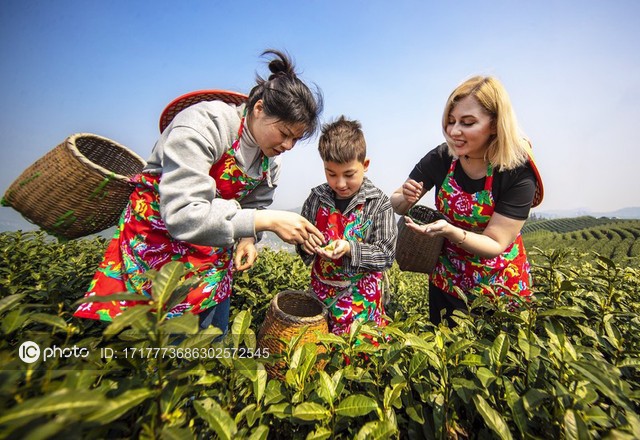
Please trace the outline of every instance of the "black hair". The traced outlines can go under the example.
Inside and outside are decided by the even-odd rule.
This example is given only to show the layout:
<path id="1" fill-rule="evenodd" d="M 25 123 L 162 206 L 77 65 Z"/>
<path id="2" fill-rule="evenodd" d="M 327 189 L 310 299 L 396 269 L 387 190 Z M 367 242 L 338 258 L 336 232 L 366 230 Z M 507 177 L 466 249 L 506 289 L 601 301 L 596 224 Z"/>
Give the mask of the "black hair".
<path id="1" fill-rule="evenodd" d="M 257 84 L 251 91 L 246 105 L 250 114 L 258 100 L 262 99 L 265 113 L 270 116 L 289 124 L 301 123 L 306 127 L 303 138 L 311 137 L 316 131 L 319 125 L 319 119 L 323 106 L 323 98 L 320 90 L 314 85 L 313 93 L 308 86 L 298 78 L 293 62 L 287 54 L 273 49 L 263 51 L 262 56 L 271 55 L 275 56 L 267 63 L 271 74 L 266 80 L 257 74 L 256 79 Z"/>

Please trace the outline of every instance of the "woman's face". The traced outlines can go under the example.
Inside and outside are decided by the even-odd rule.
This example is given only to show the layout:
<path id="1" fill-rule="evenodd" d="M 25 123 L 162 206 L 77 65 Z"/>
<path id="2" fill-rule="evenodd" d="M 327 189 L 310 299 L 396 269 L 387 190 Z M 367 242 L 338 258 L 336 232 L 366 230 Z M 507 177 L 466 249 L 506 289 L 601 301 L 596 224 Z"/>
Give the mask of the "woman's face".
<path id="1" fill-rule="evenodd" d="M 490 143 L 492 136 L 496 133 L 492 118 L 473 96 L 467 96 L 456 103 L 449 113 L 446 129 L 446 133 L 451 140 L 450 145 L 454 152 L 458 157 L 467 156 L 474 158 L 478 158 L 483 157 Z"/>
<path id="2" fill-rule="evenodd" d="M 303 123 L 289 124 L 273 117 L 267 116 L 261 99 L 255 105 L 252 112 L 252 117 L 250 121 L 250 130 L 261 150 L 267 157 L 274 157 L 292 149 L 298 140 L 304 135 L 306 127 Z"/>

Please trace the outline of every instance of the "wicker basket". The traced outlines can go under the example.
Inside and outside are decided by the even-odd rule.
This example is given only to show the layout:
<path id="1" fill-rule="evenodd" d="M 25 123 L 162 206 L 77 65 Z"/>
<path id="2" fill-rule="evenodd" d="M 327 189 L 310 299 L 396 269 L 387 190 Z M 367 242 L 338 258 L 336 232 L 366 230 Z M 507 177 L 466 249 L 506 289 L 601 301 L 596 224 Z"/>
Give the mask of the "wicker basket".
<path id="1" fill-rule="evenodd" d="M 268 348 L 270 356 L 281 353 L 287 346 L 280 339 L 288 341 L 299 334 L 304 327 L 308 327 L 306 331 L 301 338 L 299 344 L 318 341 L 315 332 L 328 333 L 328 313 L 322 302 L 308 293 L 301 291 L 287 290 L 279 293 L 273 298 L 264 321 L 258 334 L 257 346 L 262 350 Z M 270 377 L 283 379 L 286 373 L 284 361 L 280 361 L 274 364 L 264 364 Z M 318 353 L 325 353 L 324 345 L 318 344 Z M 321 364 L 316 366 L 321 369 Z"/>
<path id="2" fill-rule="evenodd" d="M 116 224 L 124 208 L 133 189 L 130 178 L 142 171 L 145 161 L 127 148 L 109 139 L 92 134 L 81 133 L 70 136 L 24 171 L 9 187 L 2 200 L 3 205 L 12 207 L 18 211 L 28 220 L 55 236 L 66 239 L 72 239 L 98 232 Z"/>
<path id="3" fill-rule="evenodd" d="M 417 233 L 407 227 L 404 218 L 400 218 L 398 225 L 398 236 L 396 244 L 396 260 L 401 270 L 406 271 L 425 273 L 431 273 L 436 265 L 444 243 L 444 237 L 440 236 L 436 237 L 431 237 Z M 440 219 L 446 219 L 441 213 L 425 206 L 419 205 L 414 205 L 407 214 L 416 224 L 427 224 Z"/>
<path id="4" fill-rule="evenodd" d="M 219 100 L 229 104 L 239 105 L 245 102 L 248 98 L 246 95 L 235 92 L 223 90 L 201 90 L 188 93 L 178 97 L 168 104 L 160 116 L 159 125 L 160 132 L 164 131 L 178 113 L 184 109 L 190 106 L 203 101 L 210 101 Z"/>

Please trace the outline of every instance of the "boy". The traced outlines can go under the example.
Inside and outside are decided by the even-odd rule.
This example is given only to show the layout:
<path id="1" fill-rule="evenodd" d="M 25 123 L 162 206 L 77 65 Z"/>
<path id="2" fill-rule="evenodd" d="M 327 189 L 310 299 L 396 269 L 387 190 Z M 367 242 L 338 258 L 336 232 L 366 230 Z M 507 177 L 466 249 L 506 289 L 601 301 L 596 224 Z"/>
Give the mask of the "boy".
<path id="1" fill-rule="evenodd" d="M 385 325 L 381 291 L 383 272 L 391 267 L 394 261 L 397 230 L 394 214 L 389 198 L 364 175 L 370 162 L 366 155 L 366 145 L 360 123 L 341 116 L 337 121 L 323 126 L 319 144 L 319 152 L 323 161 L 327 182 L 312 189 L 303 206 L 301 214 L 317 227 L 324 235 L 327 243 L 324 247 L 306 245 L 307 249 L 315 249 L 315 255 L 307 253 L 302 245 L 295 247 L 306 265 L 313 263 L 311 274 L 311 287 L 320 300 L 329 306 L 329 330 L 338 335 L 349 331 L 352 323 L 357 319 L 376 322 L 380 327 Z"/>

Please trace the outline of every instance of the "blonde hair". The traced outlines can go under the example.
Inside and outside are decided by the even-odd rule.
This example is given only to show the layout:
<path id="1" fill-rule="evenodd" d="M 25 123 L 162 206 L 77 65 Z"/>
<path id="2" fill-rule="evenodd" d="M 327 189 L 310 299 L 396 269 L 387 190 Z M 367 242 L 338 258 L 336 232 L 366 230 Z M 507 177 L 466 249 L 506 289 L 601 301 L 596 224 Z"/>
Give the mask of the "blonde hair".
<path id="1" fill-rule="evenodd" d="M 487 76 L 475 76 L 461 83 L 450 95 L 445 106 L 442 121 L 442 128 L 449 147 L 449 154 L 454 156 L 451 139 L 447 134 L 446 129 L 451 111 L 459 101 L 469 96 L 474 97 L 492 119 L 492 123 L 496 130 L 496 134 L 492 137 L 485 156 L 497 169 L 504 170 L 513 169 L 527 162 L 528 156 L 525 145 L 528 141 L 522 137 L 509 97 L 504 87 L 496 78 Z"/>

